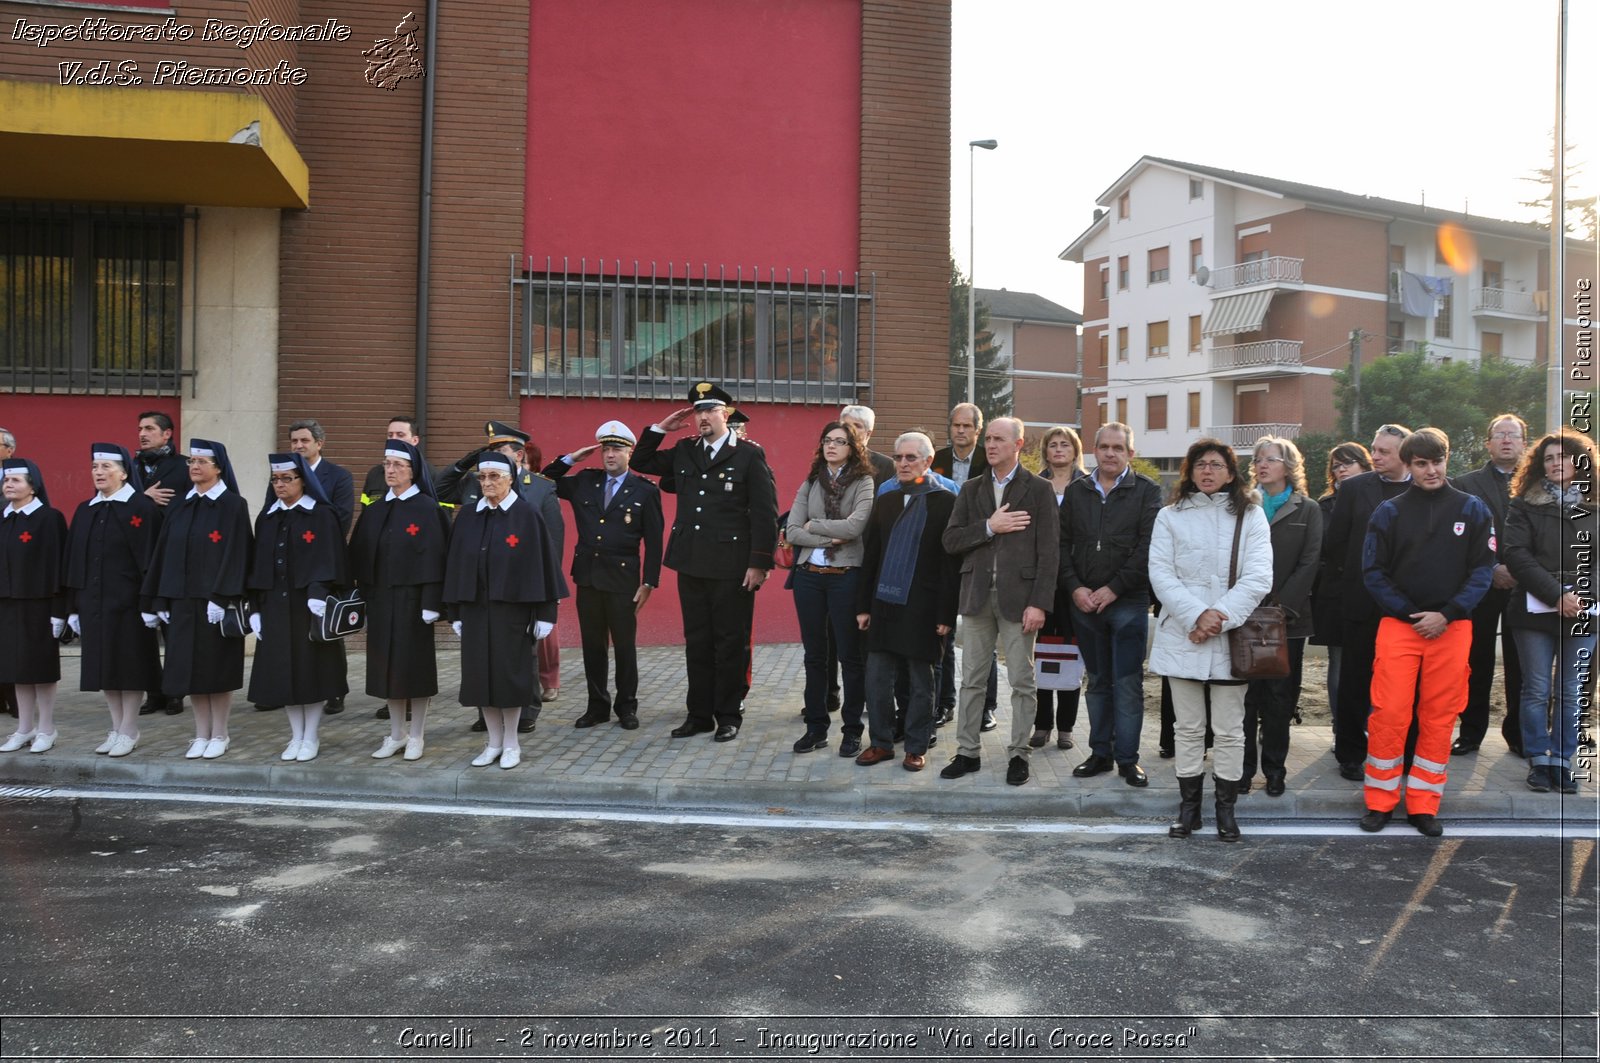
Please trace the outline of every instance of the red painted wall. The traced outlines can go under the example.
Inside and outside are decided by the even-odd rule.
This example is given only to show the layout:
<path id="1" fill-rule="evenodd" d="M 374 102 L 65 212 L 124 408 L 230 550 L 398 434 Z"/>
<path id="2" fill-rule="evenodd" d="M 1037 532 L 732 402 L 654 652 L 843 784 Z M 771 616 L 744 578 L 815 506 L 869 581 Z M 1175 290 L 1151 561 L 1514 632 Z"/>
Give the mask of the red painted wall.
<path id="1" fill-rule="evenodd" d="M 686 404 L 619 400 L 575 400 L 523 398 L 521 428 L 531 433 L 547 461 L 594 442 L 596 429 L 607 420 L 618 418 L 638 433 Z M 742 407 L 752 418 L 747 437 L 762 445 L 775 472 L 779 514 L 787 512 L 810 466 L 823 426 L 839 412 L 835 408 L 812 406 L 751 405 Z M 754 637 L 760 643 L 798 642 L 800 638 L 791 592 L 782 588 L 787 573 L 777 569 L 757 595 Z M 683 636 L 674 572 L 664 567 L 662 584 L 646 607 L 639 634 L 641 645 L 680 644 Z M 581 643 L 574 610 L 564 606 L 560 614 L 560 635 L 562 647 L 578 647 Z M 570 573 L 572 544 L 575 536 L 569 506 L 562 504 L 567 530 L 563 571 Z M 674 516 L 677 496 L 665 493 L 662 503 L 669 535 Z M 598 456 L 592 456 L 579 467 L 599 466 Z M 670 438 L 677 440 L 688 433 L 681 432 Z"/>
<path id="2" fill-rule="evenodd" d="M 636 260 L 647 275 L 652 261 L 711 267 L 771 267 L 854 272 L 858 268 L 861 89 L 861 16 L 859 0 L 672 0 L 537 0 L 530 18 L 525 247 L 527 254 L 578 270 L 580 259 L 622 261 L 625 274 Z"/>
<path id="3" fill-rule="evenodd" d="M 181 440 L 180 400 L 176 398 L 109 396 L 32 395 L 0 394 L 0 424 L 14 434 L 19 442 L 18 456 L 33 460 L 43 472 L 52 505 L 70 520 L 78 504 L 94 493 L 90 469 L 90 444 L 96 442 L 120 443 L 136 454 L 138 447 L 137 426 L 139 413 L 157 408 L 171 415 L 176 429 L 173 440 Z"/>

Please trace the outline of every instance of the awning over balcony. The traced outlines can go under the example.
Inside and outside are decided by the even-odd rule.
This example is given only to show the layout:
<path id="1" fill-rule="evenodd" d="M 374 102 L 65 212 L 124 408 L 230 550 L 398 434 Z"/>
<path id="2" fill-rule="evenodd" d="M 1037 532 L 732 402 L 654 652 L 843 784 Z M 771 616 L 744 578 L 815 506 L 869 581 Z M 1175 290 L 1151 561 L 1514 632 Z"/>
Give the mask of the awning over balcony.
<path id="1" fill-rule="evenodd" d="M 1271 288 L 1233 295 L 1223 296 L 1213 302 L 1203 326 L 1203 334 L 1207 337 L 1254 332 L 1262 327 L 1274 293 Z"/>

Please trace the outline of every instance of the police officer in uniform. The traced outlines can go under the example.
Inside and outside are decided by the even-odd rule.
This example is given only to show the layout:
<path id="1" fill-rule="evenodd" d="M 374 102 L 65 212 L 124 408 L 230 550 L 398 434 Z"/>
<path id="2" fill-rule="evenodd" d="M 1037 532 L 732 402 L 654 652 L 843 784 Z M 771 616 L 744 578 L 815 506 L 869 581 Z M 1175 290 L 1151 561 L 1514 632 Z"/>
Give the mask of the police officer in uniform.
<path id="1" fill-rule="evenodd" d="M 774 479 L 760 445 L 739 438 L 728 426 L 729 393 L 706 381 L 690 388 L 690 405 L 644 431 L 629 464 L 634 471 L 674 479 L 678 497 L 677 511 L 666 553 L 666 564 L 677 572 L 688 678 L 687 719 L 670 733 L 676 738 L 714 731 L 714 741 L 727 742 L 738 736 L 742 703 L 748 691 L 754 597 L 772 567 L 777 534 L 777 506 Z M 667 435 L 691 423 L 697 434 L 663 450 Z"/>
<path id="2" fill-rule="evenodd" d="M 571 505 L 577 530 L 572 568 L 588 692 L 587 708 L 574 727 L 585 728 L 608 722 L 614 709 L 620 727 L 630 730 L 638 728 L 636 617 L 659 584 L 664 523 L 659 488 L 648 480 L 629 472 L 628 463 L 637 440 L 633 432 L 617 420 L 605 422 L 596 433 L 597 442 L 552 461 L 542 472 L 555 483 L 557 494 Z M 615 648 L 617 693 L 614 701 L 607 690 L 608 642 Z M 569 477 L 568 470 L 598 449 L 602 452 L 603 469 L 584 469 Z"/>

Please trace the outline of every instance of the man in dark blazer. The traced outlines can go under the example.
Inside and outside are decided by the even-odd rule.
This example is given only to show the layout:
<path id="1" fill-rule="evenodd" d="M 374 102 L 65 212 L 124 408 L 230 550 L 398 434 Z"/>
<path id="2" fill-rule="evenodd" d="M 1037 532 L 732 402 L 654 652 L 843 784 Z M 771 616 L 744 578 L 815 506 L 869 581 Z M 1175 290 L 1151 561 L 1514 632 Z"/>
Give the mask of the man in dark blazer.
<path id="1" fill-rule="evenodd" d="M 1059 550 L 1058 505 L 1049 483 L 1021 466 L 1019 458 L 1025 444 L 1023 423 L 1012 416 L 993 420 L 984 435 L 988 471 L 963 484 L 942 540 L 946 550 L 961 557 L 960 607 L 963 672 L 957 725 L 958 751 L 940 776 L 951 780 L 980 769 L 980 731 L 984 688 L 996 648 L 1005 648 L 1012 696 L 1012 721 L 1006 782 L 1020 786 L 1029 779 L 1030 740 L 1037 707 L 1033 656 L 1034 639 L 1054 604 Z"/>
<path id="2" fill-rule="evenodd" d="M 629 463 L 635 472 L 674 479 L 677 507 L 664 562 L 677 573 L 684 632 L 688 685 L 686 722 L 671 732 L 674 738 L 714 731 L 714 741 L 727 742 L 738 736 L 744 698 L 748 692 L 754 597 L 772 567 L 777 535 L 777 505 L 774 479 L 760 445 L 739 439 L 727 426 L 731 395 L 707 381 L 690 388 L 690 405 L 644 431 Z M 667 435 L 692 422 L 697 434 L 662 450 Z"/>
<path id="3" fill-rule="evenodd" d="M 572 569 L 588 693 L 586 711 L 573 724 L 580 729 L 608 722 L 614 709 L 619 726 L 630 731 L 638 727 L 637 617 L 660 580 L 664 521 L 659 488 L 627 468 L 637 438 L 625 425 L 615 420 L 604 423 L 596 433 L 597 442 L 554 460 L 542 472 L 555 484 L 556 493 L 570 504 L 577 529 Z M 599 448 L 604 468 L 582 470 L 570 477 L 568 470 Z M 616 696 L 614 701 L 608 690 L 608 641 L 616 653 Z"/>
<path id="4" fill-rule="evenodd" d="M 1472 614 L 1472 640 L 1469 656 L 1470 675 L 1466 708 L 1461 712 L 1459 734 L 1450 751 L 1454 755 L 1475 754 L 1487 733 L 1497 639 L 1500 643 L 1506 710 L 1500 731 L 1510 750 L 1521 757 L 1520 701 L 1521 673 L 1517 650 L 1509 628 L 1502 624 L 1517 583 L 1497 556 L 1491 587 Z M 1456 478 L 1451 486 L 1484 500 L 1493 514 L 1497 544 L 1504 533 L 1509 506 L 1511 481 L 1528 444 L 1526 423 L 1518 415 L 1506 413 L 1495 416 L 1489 426 L 1489 459 L 1482 468 Z"/>
<path id="5" fill-rule="evenodd" d="M 1362 782 L 1367 751 L 1366 726 L 1372 708 L 1371 691 L 1378 627 L 1382 616 L 1363 578 L 1362 552 L 1369 522 L 1378 505 L 1408 490 L 1411 478 L 1400 456 L 1400 444 L 1412 432 L 1403 425 L 1387 424 L 1379 426 L 1370 449 L 1374 470 L 1351 478 L 1340 484 L 1323 541 L 1323 558 L 1328 567 L 1326 577 L 1339 580 L 1341 591 L 1341 661 L 1338 705 L 1334 722 L 1335 752 L 1341 776 L 1349 781 Z"/>
<path id="6" fill-rule="evenodd" d="M 321 457 L 326 439 L 325 431 L 318 421 L 311 419 L 300 419 L 290 424 L 289 449 L 305 458 L 329 498 L 344 534 L 348 537 L 353 521 L 355 494 L 353 476 L 348 470 Z"/>

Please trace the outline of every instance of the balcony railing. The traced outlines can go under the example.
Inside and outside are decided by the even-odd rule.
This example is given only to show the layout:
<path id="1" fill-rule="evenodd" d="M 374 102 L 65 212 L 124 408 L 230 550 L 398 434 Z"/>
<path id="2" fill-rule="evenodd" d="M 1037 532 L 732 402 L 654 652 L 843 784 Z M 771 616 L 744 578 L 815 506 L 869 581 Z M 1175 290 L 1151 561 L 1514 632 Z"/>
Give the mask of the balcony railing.
<path id="1" fill-rule="evenodd" d="M 1535 294 L 1527 292 L 1494 287 L 1480 287 L 1473 292 L 1472 313 L 1499 313 L 1517 315 L 1535 316 L 1540 313 Z"/>
<path id="2" fill-rule="evenodd" d="M 1221 292 L 1236 288 L 1264 284 L 1303 284 L 1302 273 L 1304 259 L 1298 258 L 1270 257 L 1215 269 L 1211 275 L 1211 286 L 1214 292 Z"/>
<path id="3" fill-rule="evenodd" d="M 1252 447 L 1258 438 L 1268 435 L 1292 439 L 1297 438 L 1301 430 L 1301 424 L 1273 423 L 1206 427 L 1205 435 L 1221 440 L 1237 450 Z"/>
<path id="4" fill-rule="evenodd" d="M 1211 351 L 1210 367 L 1212 372 L 1245 369 L 1268 369 L 1278 367 L 1300 367 L 1302 363 L 1301 352 L 1303 342 L 1290 340 L 1268 340 L 1249 343 L 1213 347 Z"/>

